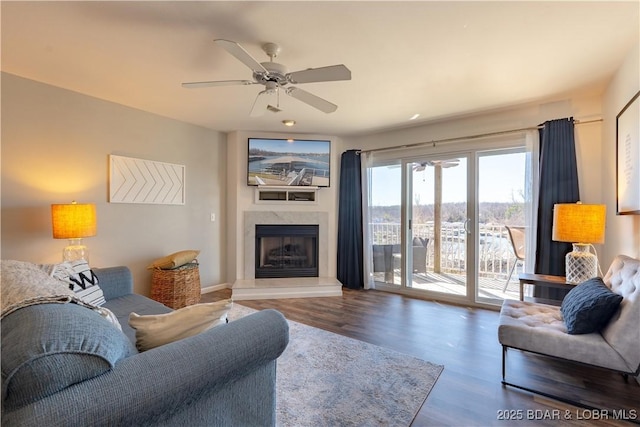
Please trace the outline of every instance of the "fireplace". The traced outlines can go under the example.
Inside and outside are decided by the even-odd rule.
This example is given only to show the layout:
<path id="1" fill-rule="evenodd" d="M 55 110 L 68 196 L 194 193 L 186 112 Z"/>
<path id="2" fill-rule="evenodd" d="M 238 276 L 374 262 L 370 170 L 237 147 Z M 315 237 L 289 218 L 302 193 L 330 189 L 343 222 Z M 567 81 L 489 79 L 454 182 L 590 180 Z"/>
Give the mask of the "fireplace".
<path id="1" fill-rule="evenodd" d="M 311 277 L 318 277 L 319 251 L 318 247 L 319 239 L 319 225 L 261 225 L 255 224 L 255 278 Z"/>

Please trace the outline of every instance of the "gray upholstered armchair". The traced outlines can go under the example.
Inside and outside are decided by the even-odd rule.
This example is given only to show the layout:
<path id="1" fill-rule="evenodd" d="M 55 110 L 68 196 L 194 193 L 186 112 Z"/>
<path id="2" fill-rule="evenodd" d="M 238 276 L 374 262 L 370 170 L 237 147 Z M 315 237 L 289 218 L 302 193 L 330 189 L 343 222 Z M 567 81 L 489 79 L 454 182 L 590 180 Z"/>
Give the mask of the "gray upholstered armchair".
<path id="1" fill-rule="evenodd" d="M 584 309 L 579 316 L 571 306 L 575 299 L 570 304 L 571 293 L 577 291 L 574 295 L 581 295 L 580 286 L 589 289 L 588 281 L 578 285 L 565 298 L 561 307 L 525 301 L 505 300 L 502 306 L 498 331 L 498 338 L 503 347 L 502 368 L 503 384 L 537 393 L 534 389 L 506 381 L 506 358 L 508 349 L 516 349 L 615 371 L 621 373 L 625 379 L 629 376 L 638 376 L 640 372 L 640 336 L 638 330 L 640 323 L 640 260 L 619 254 L 613 261 L 602 281 L 602 298 L 593 292 L 584 295 Z M 619 305 L 612 310 L 610 319 L 603 313 L 602 309 L 609 294 L 613 294 Z M 579 332 L 571 331 L 567 325 L 574 326 L 577 321 L 584 325 L 597 324 L 592 333 L 584 330 Z M 582 406 L 581 402 L 576 402 L 557 396 L 550 396 L 558 399 Z M 592 303 L 599 297 L 597 304 Z M 588 310 L 595 314 L 590 316 Z"/>

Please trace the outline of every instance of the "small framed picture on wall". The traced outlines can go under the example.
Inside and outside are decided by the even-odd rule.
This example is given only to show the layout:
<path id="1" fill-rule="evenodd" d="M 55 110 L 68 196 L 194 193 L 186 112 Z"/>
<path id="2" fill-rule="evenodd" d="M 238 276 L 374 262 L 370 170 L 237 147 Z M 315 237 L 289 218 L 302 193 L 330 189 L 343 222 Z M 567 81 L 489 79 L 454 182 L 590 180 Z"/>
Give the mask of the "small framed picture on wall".
<path id="1" fill-rule="evenodd" d="M 625 106 L 616 117 L 616 167 L 617 215 L 640 214 L 640 104 L 640 90 Z"/>

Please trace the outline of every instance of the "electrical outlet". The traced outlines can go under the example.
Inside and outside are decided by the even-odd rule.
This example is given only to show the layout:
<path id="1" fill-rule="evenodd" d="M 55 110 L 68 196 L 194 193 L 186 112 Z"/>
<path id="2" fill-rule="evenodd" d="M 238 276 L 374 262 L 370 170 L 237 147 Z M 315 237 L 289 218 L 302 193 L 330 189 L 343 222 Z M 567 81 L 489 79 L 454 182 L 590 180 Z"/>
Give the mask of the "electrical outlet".
<path id="1" fill-rule="evenodd" d="M 215 213 L 211 213 L 210 217 L 210 221 L 213 222 L 215 222 L 216 218 L 216 217 Z"/>

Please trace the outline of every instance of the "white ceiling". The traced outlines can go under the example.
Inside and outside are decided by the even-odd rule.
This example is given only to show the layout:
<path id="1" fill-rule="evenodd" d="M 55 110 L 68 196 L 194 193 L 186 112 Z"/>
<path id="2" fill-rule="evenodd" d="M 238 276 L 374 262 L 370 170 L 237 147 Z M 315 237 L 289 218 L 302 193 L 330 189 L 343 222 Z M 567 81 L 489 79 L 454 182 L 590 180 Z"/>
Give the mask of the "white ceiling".
<path id="1" fill-rule="evenodd" d="M 220 131 L 243 130 L 284 131 L 283 119 L 297 120 L 295 132 L 334 135 L 359 134 L 542 100 L 564 99 L 576 93 L 600 93 L 631 48 L 639 41 L 640 3 L 636 0 L 621 2 L 489 2 L 369 1 L 223 2 L 1 2 L 2 71 Z M 255 97 L 263 87 L 259 85 L 185 89 L 179 83 L 206 80 L 251 79 L 251 71 L 212 41 L 218 38 L 237 41 L 259 62 L 269 60 L 260 47 L 265 42 L 279 43 L 283 50 L 275 61 L 285 64 L 292 71 L 344 63 L 352 72 L 352 81 L 303 84 L 302 88 L 338 105 L 338 111 L 327 115 L 285 95 L 280 99 L 282 111 L 257 118 L 248 117 Z M 416 113 L 421 115 L 414 123 L 408 119 Z"/>

